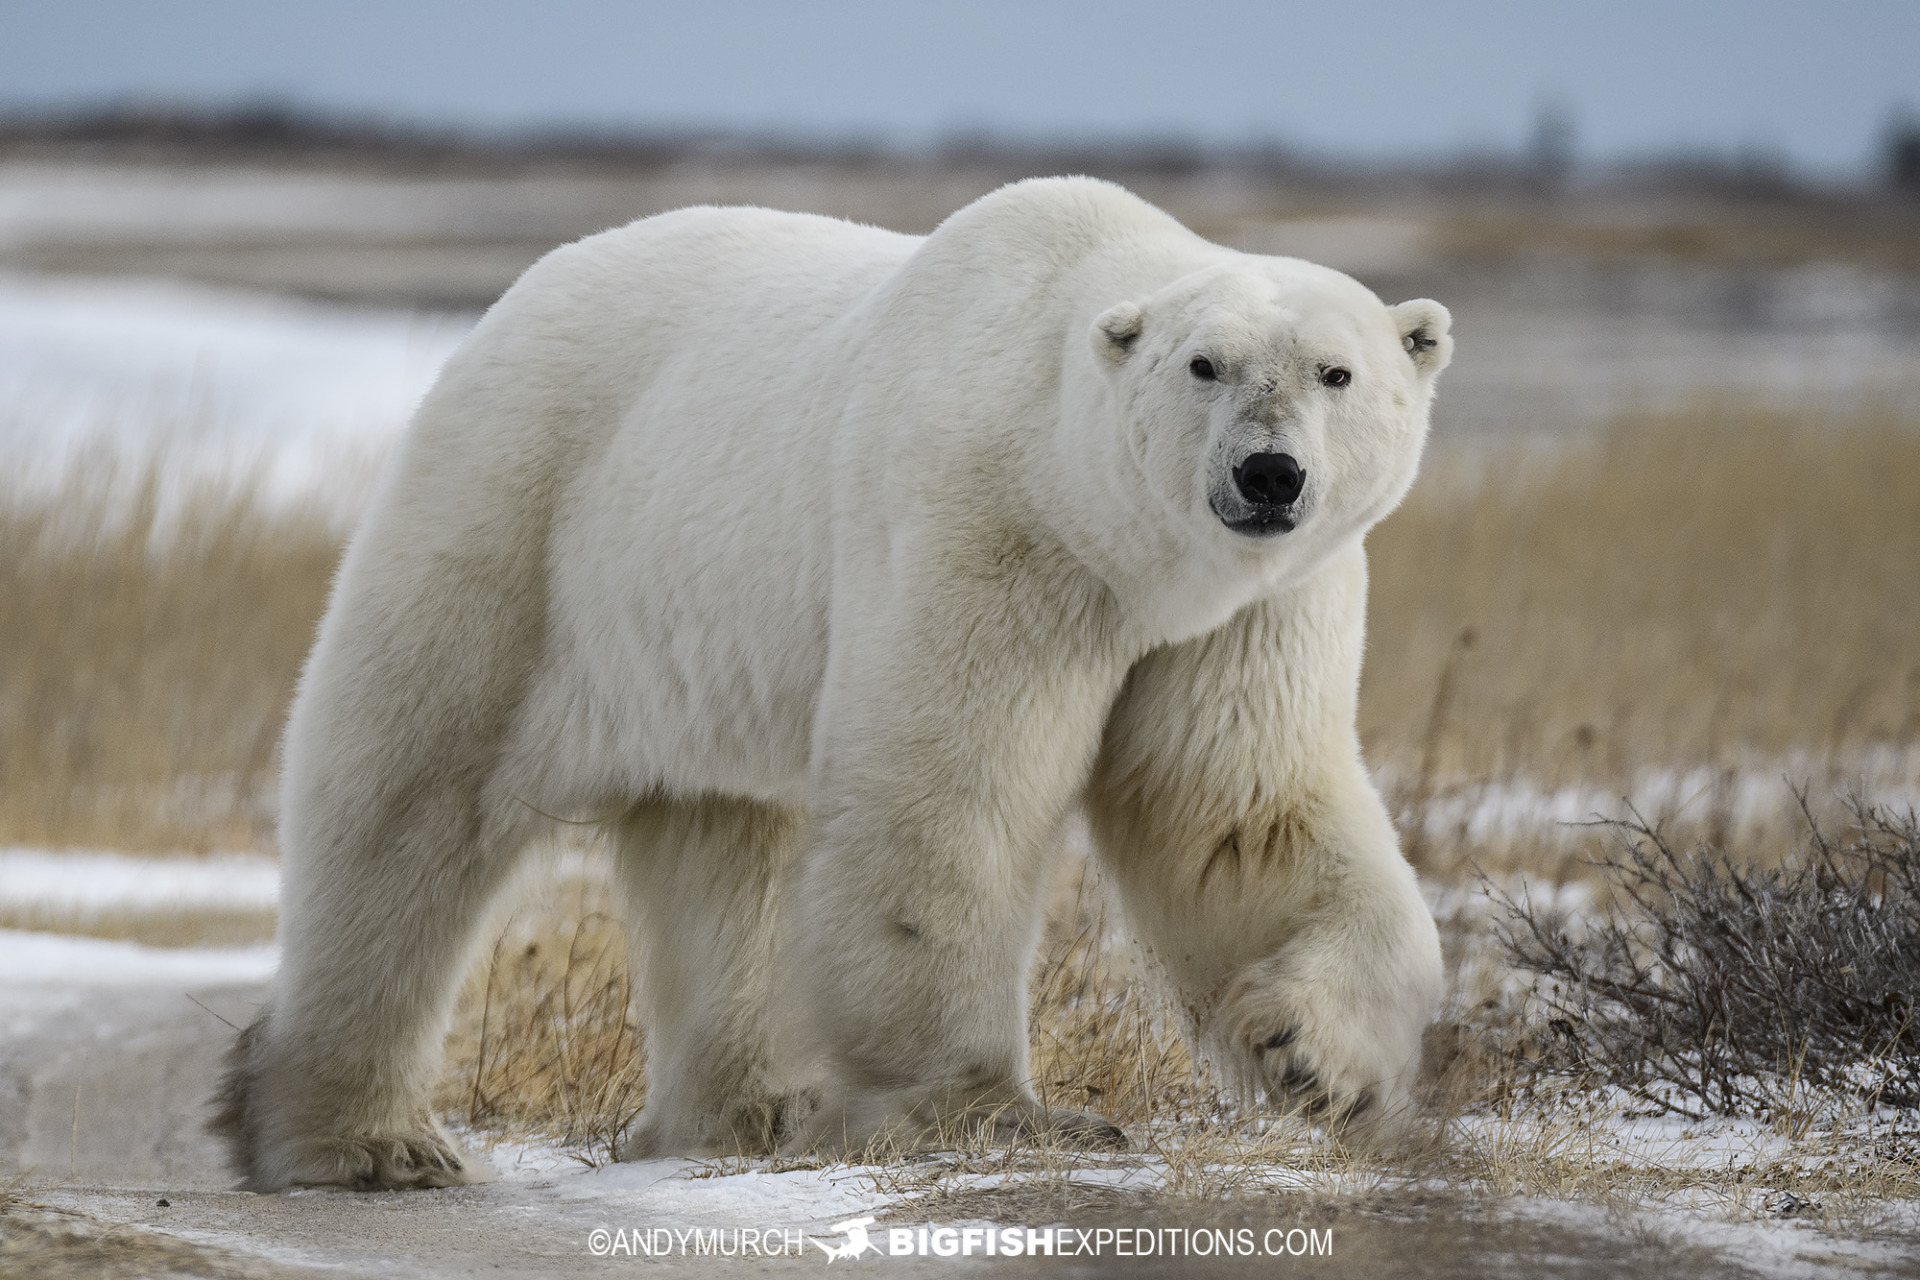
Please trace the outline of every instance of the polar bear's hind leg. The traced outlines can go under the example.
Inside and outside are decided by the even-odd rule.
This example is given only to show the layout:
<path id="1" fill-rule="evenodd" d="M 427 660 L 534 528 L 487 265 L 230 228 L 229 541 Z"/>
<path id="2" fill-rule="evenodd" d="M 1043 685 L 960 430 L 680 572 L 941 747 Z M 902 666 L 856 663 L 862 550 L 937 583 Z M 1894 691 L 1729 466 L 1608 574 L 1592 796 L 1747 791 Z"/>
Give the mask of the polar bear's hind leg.
<path id="1" fill-rule="evenodd" d="M 806 1108 L 797 1083 L 778 1078 L 776 953 L 780 920 L 776 909 L 805 833 L 804 812 L 750 801 L 708 797 L 642 802 L 618 826 L 617 870 L 631 932 L 638 1012 L 647 1035 L 649 1088 L 646 1107 L 617 1151 L 621 1160 L 666 1156 L 771 1153 Z"/>
<path id="2" fill-rule="evenodd" d="M 273 1190 L 295 1185 L 343 1185 L 360 1189 L 446 1186 L 477 1177 L 432 1116 L 429 1103 L 460 978 L 491 902 L 511 874 L 536 815 L 515 798 L 519 790 L 506 749 L 536 650 L 542 602 L 535 588 L 542 546 L 537 532 L 515 527 L 482 539 L 449 519 L 428 538 L 389 511 L 375 518 L 350 554 L 288 727 L 281 827 L 284 881 L 280 935 L 282 958 L 267 1009 L 236 1045 L 213 1123 L 249 1189 Z"/>
<path id="3" fill-rule="evenodd" d="M 450 795 L 383 838 L 329 850 L 327 875 L 310 879 L 288 898 L 289 929 L 271 1003 L 233 1049 L 213 1129 L 225 1138 L 246 1186 L 260 1191 L 299 1185 L 339 1185 L 364 1190 L 458 1185 L 482 1176 L 461 1155 L 430 1111 L 429 1096 L 439 1071 L 441 1045 L 458 985 L 489 902 L 511 871 L 522 825 L 479 832 L 461 820 Z"/>

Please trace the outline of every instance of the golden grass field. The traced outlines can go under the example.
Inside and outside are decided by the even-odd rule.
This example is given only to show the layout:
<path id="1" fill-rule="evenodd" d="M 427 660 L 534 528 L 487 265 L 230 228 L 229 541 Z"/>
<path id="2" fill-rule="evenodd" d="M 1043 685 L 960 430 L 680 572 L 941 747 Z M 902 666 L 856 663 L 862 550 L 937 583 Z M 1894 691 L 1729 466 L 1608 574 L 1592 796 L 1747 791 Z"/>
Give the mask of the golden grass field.
<path id="1" fill-rule="evenodd" d="M 1775 856 L 1792 840 L 1785 778 L 1809 783 L 1819 803 L 1846 785 L 1920 787 L 1920 423 L 1888 410 L 1821 419 L 1716 402 L 1686 413 L 1625 420 L 1587 439 L 1439 441 L 1412 496 L 1370 539 L 1373 585 L 1360 732 L 1420 867 L 1440 883 L 1467 884 L 1473 866 L 1555 879 L 1582 874 L 1578 857 L 1598 836 L 1538 818 L 1487 833 L 1433 818 L 1484 794 L 1624 796 L 1677 777 L 1678 820 L 1755 857 Z M 99 466 L 54 491 L 9 493 L 0 508 L 0 844 L 173 852 L 271 847 L 275 740 L 340 547 L 340 531 L 317 513 L 272 509 L 242 487 L 165 503 L 154 473 Z M 644 1098 L 643 1031 L 631 1022 L 624 950 L 602 881 L 571 878 L 515 912 L 465 984 L 439 1104 L 481 1135 L 544 1134 L 595 1160 Z M 1373 1157 L 1312 1147 L 1304 1126 L 1248 1129 L 1194 1063 L 1107 919 L 1099 887 L 1074 863 L 1065 869 L 1033 993 L 1035 1081 L 1053 1103 L 1097 1108 L 1151 1141 L 1185 1191 L 1211 1195 L 1285 1169 L 1351 1177 L 1382 1169 Z M 1729 1161 L 1721 1174 L 1653 1169 L 1609 1148 L 1603 1130 L 1573 1107 L 1527 1113 L 1495 1059 L 1446 1022 L 1432 1036 L 1435 1116 L 1474 1109 L 1489 1120 L 1404 1160 L 1499 1190 L 1575 1196 L 1605 1187 L 1732 1196 L 1761 1183 L 1860 1201 L 1920 1196 L 1910 1150 L 1834 1153 L 1785 1165 Z M 1468 920 L 1452 932 L 1457 1012 L 1500 991 Z M 1058 1159 L 971 1152 L 963 1166 L 1059 1170 Z M 1778 780 L 1776 809 L 1736 803 L 1751 778 Z"/>

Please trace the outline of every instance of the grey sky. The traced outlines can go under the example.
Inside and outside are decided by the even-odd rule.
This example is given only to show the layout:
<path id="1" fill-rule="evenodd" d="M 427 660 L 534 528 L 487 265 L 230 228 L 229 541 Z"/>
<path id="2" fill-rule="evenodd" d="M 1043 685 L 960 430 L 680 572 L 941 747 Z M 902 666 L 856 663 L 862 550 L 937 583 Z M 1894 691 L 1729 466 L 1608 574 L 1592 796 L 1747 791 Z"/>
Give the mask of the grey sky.
<path id="1" fill-rule="evenodd" d="M 724 127 L 867 135 L 907 143 L 966 128 L 1026 136 L 1149 133 L 1222 141 L 1277 139 L 1333 155 L 1379 158 L 1520 145 L 1541 100 L 1558 99 L 1572 111 L 1581 156 L 1600 159 L 1692 148 L 1772 151 L 1811 171 L 1843 175 L 1869 163 L 1896 104 L 1920 108 L 1920 0 L 1611 0 L 1607 3 L 1379 0 L 1369 3 L 1216 0 L 1203 4 L 1122 0 L 973 0 L 936 4 L 878 0 L 502 3 L 497 0 L 345 0 L 297 5 L 269 0 L 0 0 L 0 105 L 49 107 L 134 95 L 202 103 L 261 97 L 413 120 L 500 125 L 559 123 Z"/>

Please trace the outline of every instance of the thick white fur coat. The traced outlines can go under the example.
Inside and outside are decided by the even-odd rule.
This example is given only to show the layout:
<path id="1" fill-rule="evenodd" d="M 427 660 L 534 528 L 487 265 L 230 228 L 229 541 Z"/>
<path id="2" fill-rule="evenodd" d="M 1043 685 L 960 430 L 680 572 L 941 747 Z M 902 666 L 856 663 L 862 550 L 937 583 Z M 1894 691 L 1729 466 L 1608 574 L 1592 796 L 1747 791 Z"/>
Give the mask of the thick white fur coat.
<path id="1" fill-rule="evenodd" d="M 1087 179 L 1018 183 L 963 209 L 925 239 L 764 209 L 688 209 L 589 238 L 545 257 L 489 312 L 425 401 L 346 558 L 285 741 L 283 963 L 268 1009 L 237 1047 L 218 1122 L 249 1185 L 439 1186 L 475 1176 L 426 1109 L 454 987 L 482 918 L 544 814 L 612 815 L 649 1039 L 650 1099 L 622 1154 L 766 1149 L 967 1127 L 1096 1143 L 1120 1137 L 1100 1118 L 1041 1108 L 1027 1083 L 1024 993 L 1051 853 L 1076 806 L 1088 811 L 1106 873 L 1211 1054 L 1251 1088 L 1319 1104 L 1334 1122 L 1403 1112 L 1439 977 L 1438 944 L 1353 735 L 1366 597 L 1362 534 L 1400 499 L 1416 472 L 1433 380 L 1451 351 L 1445 310 L 1425 300 L 1390 308 L 1338 272 L 1215 247 L 1120 189 Z M 1305 475 L 1283 524 L 1248 525 L 1241 464 L 1284 451 Z"/>

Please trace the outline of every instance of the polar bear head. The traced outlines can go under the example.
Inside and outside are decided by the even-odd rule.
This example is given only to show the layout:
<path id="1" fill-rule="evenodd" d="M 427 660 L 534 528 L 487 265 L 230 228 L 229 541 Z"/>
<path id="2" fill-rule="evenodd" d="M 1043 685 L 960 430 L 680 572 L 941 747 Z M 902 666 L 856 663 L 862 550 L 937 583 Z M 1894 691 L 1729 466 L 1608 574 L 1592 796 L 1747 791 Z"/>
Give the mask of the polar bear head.
<path id="1" fill-rule="evenodd" d="M 1435 378 L 1451 357 L 1450 315 L 1440 304 L 1423 298 L 1389 307 L 1351 277 L 1303 261 L 1223 252 L 1222 258 L 1141 298 L 1112 304 L 1094 319 L 1088 339 L 1109 386 L 1109 410 L 1158 524 L 1176 528 L 1202 560 L 1246 570 L 1250 560 L 1263 581 L 1283 577 L 1289 564 L 1307 568 L 1363 531 L 1397 505 L 1416 475 Z"/>

